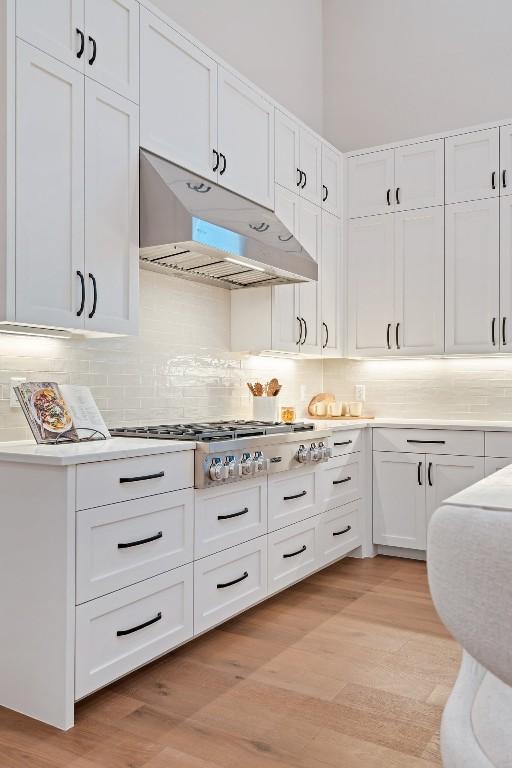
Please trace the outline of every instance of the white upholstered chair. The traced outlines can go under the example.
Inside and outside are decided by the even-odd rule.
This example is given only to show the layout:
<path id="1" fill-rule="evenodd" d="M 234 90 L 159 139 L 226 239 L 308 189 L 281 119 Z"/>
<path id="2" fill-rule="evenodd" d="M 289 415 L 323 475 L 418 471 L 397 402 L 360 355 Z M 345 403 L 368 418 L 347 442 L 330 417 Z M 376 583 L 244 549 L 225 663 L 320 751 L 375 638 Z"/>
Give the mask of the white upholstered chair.
<path id="1" fill-rule="evenodd" d="M 428 563 L 429 581 L 434 603 L 444 623 L 463 648 L 462 662 L 455 685 L 444 711 L 441 729 L 441 749 L 444 768 L 512 768 L 512 511 L 497 510 L 446 505 L 435 513 L 429 526 L 428 545 Z"/>

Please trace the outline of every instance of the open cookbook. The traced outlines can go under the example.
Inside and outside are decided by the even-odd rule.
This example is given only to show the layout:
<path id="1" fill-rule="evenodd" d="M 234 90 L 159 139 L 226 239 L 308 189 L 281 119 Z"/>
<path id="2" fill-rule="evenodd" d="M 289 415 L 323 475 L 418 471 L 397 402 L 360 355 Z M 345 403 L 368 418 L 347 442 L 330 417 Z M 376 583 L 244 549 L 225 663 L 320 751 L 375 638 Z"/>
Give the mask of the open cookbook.
<path id="1" fill-rule="evenodd" d="M 44 444 L 109 439 L 110 434 L 88 387 L 44 382 L 24 382 L 14 388 L 37 444 Z"/>

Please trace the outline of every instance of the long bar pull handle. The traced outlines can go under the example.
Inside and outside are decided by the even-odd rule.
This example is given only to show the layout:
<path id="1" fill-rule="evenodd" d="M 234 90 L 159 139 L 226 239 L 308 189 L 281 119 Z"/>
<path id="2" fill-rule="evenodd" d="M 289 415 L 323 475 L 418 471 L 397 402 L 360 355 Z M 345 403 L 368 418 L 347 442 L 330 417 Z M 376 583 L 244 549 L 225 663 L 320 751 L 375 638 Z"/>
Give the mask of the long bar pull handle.
<path id="1" fill-rule="evenodd" d="M 419 463 L 418 461 L 417 474 L 417 481 L 419 486 L 422 486 L 423 482 L 422 484 L 421 471 L 423 462 L 421 460 Z"/>
<path id="2" fill-rule="evenodd" d="M 162 614 L 160 611 L 155 617 L 141 624 L 126 630 L 120 630 L 116 632 L 117 637 L 125 636 L 133 633 L 143 629 L 161 620 L 162 618 Z"/>
<path id="3" fill-rule="evenodd" d="M 226 588 L 234 585 L 246 579 L 249 575 L 247 571 L 245 571 L 242 576 L 229 582 L 217 584 L 217 588 L 220 589 Z"/>
<path id="4" fill-rule="evenodd" d="M 507 318 L 504 316 L 502 319 L 502 344 L 503 346 L 507 345 L 506 334 L 506 322 Z"/>
<path id="5" fill-rule="evenodd" d="M 160 531 L 153 536 L 143 539 L 131 542 L 123 543 L 118 543 L 118 549 L 125 549 L 142 545 L 161 539 L 163 537 L 163 533 L 164 532 Z"/>
<path id="6" fill-rule="evenodd" d="M 289 558 L 294 557 L 306 551 L 307 547 L 306 545 L 303 545 L 300 549 L 296 551 L 291 553 L 287 553 L 283 554 L 283 558 Z"/>

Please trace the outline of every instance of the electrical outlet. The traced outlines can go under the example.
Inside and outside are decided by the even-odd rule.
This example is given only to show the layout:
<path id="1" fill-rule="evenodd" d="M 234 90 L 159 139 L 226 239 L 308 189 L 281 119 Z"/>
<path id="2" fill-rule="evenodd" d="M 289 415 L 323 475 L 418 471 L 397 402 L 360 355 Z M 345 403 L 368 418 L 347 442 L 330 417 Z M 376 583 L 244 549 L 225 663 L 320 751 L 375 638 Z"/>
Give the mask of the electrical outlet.
<path id="1" fill-rule="evenodd" d="M 355 400 L 359 402 L 364 402 L 365 400 L 365 385 L 363 384 L 356 384 L 354 388 L 355 392 Z"/>
<path id="2" fill-rule="evenodd" d="M 19 408 L 21 407 L 18 400 L 15 392 L 14 387 L 21 383 L 26 382 L 26 377 L 14 377 L 9 379 L 9 399 L 11 408 Z"/>

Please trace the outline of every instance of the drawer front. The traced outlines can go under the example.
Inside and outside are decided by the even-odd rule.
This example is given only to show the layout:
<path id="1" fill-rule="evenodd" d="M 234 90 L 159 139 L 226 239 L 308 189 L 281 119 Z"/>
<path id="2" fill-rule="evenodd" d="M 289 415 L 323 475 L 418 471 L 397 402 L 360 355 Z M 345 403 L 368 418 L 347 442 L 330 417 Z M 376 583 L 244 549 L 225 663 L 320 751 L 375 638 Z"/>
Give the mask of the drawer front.
<path id="1" fill-rule="evenodd" d="M 503 458 L 512 458 L 512 432 L 485 432 L 485 455 L 490 457 Z"/>
<path id="2" fill-rule="evenodd" d="M 346 430 L 334 431 L 332 436 L 333 454 L 334 457 L 357 451 L 361 451 L 363 446 L 363 431 L 359 429 L 357 430 Z"/>
<path id="3" fill-rule="evenodd" d="M 323 492 L 322 496 L 323 502 L 323 510 L 334 508 L 355 500 L 362 497 L 361 454 L 358 453 L 330 459 L 323 469 Z"/>
<path id="4" fill-rule="evenodd" d="M 319 515 L 270 534 L 268 538 L 268 579 L 269 595 L 303 578 L 320 566 L 318 551 L 318 533 Z"/>
<path id="5" fill-rule="evenodd" d="M 79 606 L 76 611 L 75 698 L 79 699 L 193 637 L 193 566 L 190 564 Z"/>
<path id="6" fill-rule="evenodd" d="M 320 482 L 321 470 L 319 469 L 294 470 L 269 477 L 268 482 L 268 530 L 273 531 L 312 516 L 319 512 L 318 504 L 320 499 Z"/>
<path id="7" fill-rule="evenodd" d="M 336 508 L 322 514 L 319 526 L 319 540 L 320 559 L 323 565 L 333 561 L 350 552 L 361 544 L 360 524 L 361 508 L 361 501 L 356 501 L 341 507 Z"/>
<path id="8" fill-rule="evenodd" d="M 192 561 L 193 556 L 194 506 L 194 489 L 156 495 L 142 499 L 83 510 L 77 512 L 76 545 L 76 596 L 78 604 L 125 587 Z"/>
<path id="9" fill-rule="evenodd" d="M 161 454 L 78 465 L 77 470 L 77 489 L 76 494 L 77 510 L 86 509 L 104 505 L 148 496 L 180 489 L 194 487 L 194 451 L 188 450 L 169 454 Z"/>
<path id="10" fill-rule="evenodd" d="M 373 451 L 385 451 L 419 453 L 478 456 L 484 456 L 484 433 L 480 431 L 472 431 L 433 429 L 373 428 Z"/>
<path id="11" fill-rule="evenodd" d="M 265 477 L 217 489 L 209 489 L 196 492 L 195 537 L 195 559 L 200 558 L 239 544 L 267 533 L 267 479 Z"/>
<path id="12" fill-rule="evenodd" d="M 224 621 L 267 596 L 267 557 L 266 536 L 259 538 L 205 558 L 194 563 L 194 630 L 196 635 Z"/>

